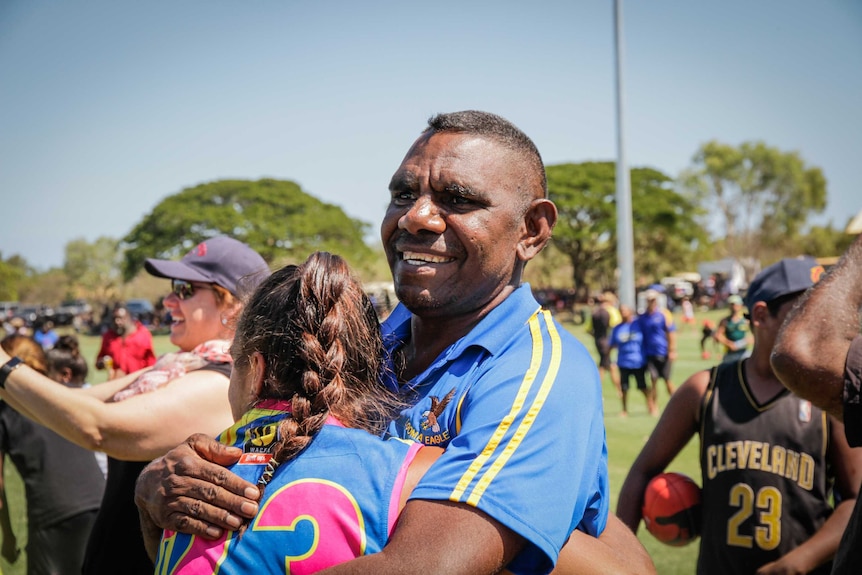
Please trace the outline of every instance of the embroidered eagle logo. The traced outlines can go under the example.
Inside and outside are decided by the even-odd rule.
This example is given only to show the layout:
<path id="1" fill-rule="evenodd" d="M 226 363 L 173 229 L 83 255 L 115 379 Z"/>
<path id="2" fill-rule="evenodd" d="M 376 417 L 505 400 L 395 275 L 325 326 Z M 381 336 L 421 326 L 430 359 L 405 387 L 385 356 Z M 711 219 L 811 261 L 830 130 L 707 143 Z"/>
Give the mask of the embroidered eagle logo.
<path id="1" fill-rule="evenodd" d="M 430 427 L 434 433 L 441 431 L 437 418 L 443 411 L 448 404 L 452 399 L 455 393 L 455 387 L 441 400 L 435 396 L 430 396 L 431 402 L 431 409 L 423 413 L 422 416 L 421 428 L 424 430 Z"/>

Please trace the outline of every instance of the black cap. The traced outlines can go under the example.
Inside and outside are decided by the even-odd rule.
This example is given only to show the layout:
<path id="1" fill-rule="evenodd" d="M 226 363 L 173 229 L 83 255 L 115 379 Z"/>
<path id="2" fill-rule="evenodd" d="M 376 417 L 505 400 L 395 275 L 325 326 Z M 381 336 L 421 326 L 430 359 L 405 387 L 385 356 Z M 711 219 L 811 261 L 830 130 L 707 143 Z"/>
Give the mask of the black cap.
<path id="1" fill-rule="evenodd" d="M 232 295 L 237 295 L 237 283 L 244 278 L 251 278 L 255 284 L 269 273 L 269 267 L 261 256 L 249 246 L 235 239 L 225 236 L 219 236 L 207 240 L 199 244 L 186 254 L 180 261 L 149 259 L 145 260 L 145 269 L 150 274 L 159 277 L 216 284 L 228 290 Z M 260 276 L 259 280 L 253 276 Z"/>
<path id="2" fill-rule="evenodd" d="M 750 311 L 756 302 L 762 301 L 767 303 L 786 295 L 804 291 L 814 285 L 819 279 L 825 269 L 812 258 L 807 257 L 784 259 L 768 267 L 759 273 L 751 283 L 748 288 L 745 299 L 746 305 Z"/>

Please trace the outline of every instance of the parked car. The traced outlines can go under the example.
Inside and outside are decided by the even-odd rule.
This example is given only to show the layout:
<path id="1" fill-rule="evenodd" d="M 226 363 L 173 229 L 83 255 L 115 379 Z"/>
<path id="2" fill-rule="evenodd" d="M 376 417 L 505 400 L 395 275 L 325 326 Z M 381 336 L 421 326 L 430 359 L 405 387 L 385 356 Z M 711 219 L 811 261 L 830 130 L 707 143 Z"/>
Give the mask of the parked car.
<path id="1" fill-rule="evenodd" d="M 75 318 L 91 312 L 92 310 L 91 306 L 83 299 L 77 299 L 64 301 L 54 312 L 53 320 L 55 325 L 60 326 L 66 326 L 75 324 Z"/>
<path id="2" fill-rule="evenodd" d="M 126 301 L 126 308 L 132 316 L 140 321 L 145 325 L 151 325 L 153 321 L 155 310 L 153 305 L 149 300 L 143 299 L 131 299 Z"/>

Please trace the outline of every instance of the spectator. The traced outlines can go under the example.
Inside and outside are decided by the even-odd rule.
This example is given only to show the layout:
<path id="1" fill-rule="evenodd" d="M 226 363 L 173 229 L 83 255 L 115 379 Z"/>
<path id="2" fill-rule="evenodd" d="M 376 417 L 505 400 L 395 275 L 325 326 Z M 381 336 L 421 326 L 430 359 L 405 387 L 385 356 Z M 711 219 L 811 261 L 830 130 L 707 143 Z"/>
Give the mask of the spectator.
<path id="1" fill-rule="evenodd" d="M 715 334 L 715 339 L 726 348 L 725 354 L 722 361 L 728 363 L 737 362 L 746 356 L 748 346 L 752 341 L 748 319 L 743 312 L 743 301 L 740 296 L 735 294 L 728 297 L 727 301 L 731 310 L 730 314 L 721 320 Z"/>
<path id="2" fill-rule="evenodd" d="M 59 337 L 58 333 L 54 329 L 54 325 L 52 321 L 47 319 L 42 319 L 38 327 L 33 335 L 33 339 L 40 344 L 43 349 L 48 350 L 52 348 L 56 344 Z"/>
<path id="3" fill-rule="evenodd" d="M 65 335 L 60 337 L 56 346 L 47 352 L 47 356 L 49 367 L 49 377 L 69 387 L 78 388 L 86 388 L 91 385 L 86 381 L 89 369 L 86 361 L 80 352 L 78 338 L 73 335 Z M 108 466 L 106 453 L 100 451 L 94 451 L 95 458 L 104 477 L 107 477 Z"/>
<path id="4" fill-rule="evenodd" d="M 643 347 L 643 334 L 639 323 L 632 308 L 623 304 L 620 308 L 622 322 L 614 327 L 610 339 L 610 349 L 617 349 L 617 362 L 621 388 L 622 416 L 628 416 L 627 401 L 627 395 L 631 378 L 634 377 L 638 390 L 642 391 L 646 398 L 647 408 L 650 415 L 657 415 L 658 411 L 646 382 L 646 358 Z"/>
<path id="5" fill-rule="evenodd" d="M 600 380 L 604 379 L 605 372 L 609 374 L 619 397 L 622 397 L 619 374 L 610 359 L 610 330 L 621 322 L 619 311 L 615 307 L 612 294 L 600 294 L 596 300 L 591 319 L 591 331 L 599 357 L 598 367 Z"/>
<path id="6" fill-rule="evenodd" d="M 95 364 L 96 369 L 107 369 L 109 380 L 129 374 L 154 364 L 156 360 L 150 331 L 137 319 L 132 316 L 124 304 L 118 303 L 111 312 L 111 321 L 107 330 L 103 335 L 100 349 Z"/>
<path id="7" fill-rule="evenodd" d="M 9 562 L 15 562 L 20 551 L 11 524 L 3 480 L 3 457 L 8 455 L 23 480 L 27 505 L 27 574 L 32 575 L 80 575 L 86 544 L 101 502 L 105 481 L 93 453 L 70 442 L 47 428 L 33 422 L 17 412 L 5 402 L 0 402 L 0 500 L 0 526 L 3 536 L 2 557 Z M 4 351 L 19 358 L 36 373 L 46 376 L 50 368 L 44 350 L 30 337 L 11 334 L 0 345 Z M 47 382 L 48 390 L 62 387 L 54 382 Z M 0 379 L 5 379 L 9 372 L 2 369 Z"/>
<path id="8" fill-rule="evenodd" d="M 134 500 L 134 484 L 141 469 L 152 459 L 162 454 L 192 433 L 200 431 L 216 433 L 233 423 L 227 392 L 232 361 L 229 354 L 235 319 L 242 306 L 239 293 L 241 282 L 268 274 L 266 263 L 256 252 L 242 242 L 223 236 L 209 239 L 197 245 L 179 261 L 147 259 L 144 268 L 153 275 L 172 279 L 172 289 L 164 302 L 173 312 L 170 340 L 180 351 L 163 355 L 150 370 L 84 389 L 66 389 L 33 370 L 23 367 L 10 372 L 0 396 L 9 404 L 73 442 L 92 450 L 105 451 L 109 456 L 109 469 L 104 501 L 90 537 L 83 570 L 85 574 L 113 573 L 119 570 L 127 574 L 153 574 L 154 567 L 145 550 Z M 3 351 L 0 355 L 0 365 L 12 361 Z"/>
<path id="9" fill-rule="evenodd" d="M 664 380 L 669 396 L 673 394 L 674 388 L 671 378 L 672 365 L 676 357 L 676 329 L 672 316 L 669 311 L 658 306 L 658 293 L 654 290 L 647 290 L 646 295 L 647 306 L 645 312 L 637 318 L 644 338 L 644 352 L 647 358 L 647 368 L 650 374 L 651 386 L 651 392 L 654 403 L 657 407 L 657 388 L 659 380 Z"/>

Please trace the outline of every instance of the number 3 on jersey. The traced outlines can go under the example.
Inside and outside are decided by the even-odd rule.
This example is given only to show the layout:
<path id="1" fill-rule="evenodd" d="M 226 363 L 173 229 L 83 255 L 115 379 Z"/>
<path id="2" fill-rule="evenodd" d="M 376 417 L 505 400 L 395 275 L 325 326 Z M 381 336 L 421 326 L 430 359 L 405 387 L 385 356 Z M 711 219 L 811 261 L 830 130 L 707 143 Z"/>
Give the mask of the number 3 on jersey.
<path id="1" fill-rule="evenodd" d="M 768 551 L 774 549 L 780 544 L 781 536 L 782 494 L 774 487 L 763 487 L 755 494 L 753 489 L 749 485 L 742 483 L 738 483 L 731 488 L 728 502 L 730 506 L 739 509 L 728 521 L 727 534 L 727 545 L 752 549 L 754 541 L 760 549 Z M 744 535 L 740 533 L 740 527 L 755 513 L 757 514 L 754 535 Z"/>
<path id="2" fill-rule="evenodd" d="M 236 554 L 237 564 L 245 561 L 237 555 L 250 552 L 256 555 L 262 569 L 275 573 L 276 568 L 287 574 L 304 575 L 365 554 L 367 541 L 366 526 L 359 506 L 352 494 L 339 484 L 320 479 L 303 479 L 283 486 L 266 497 L 266 501 L 240 542 L 233 538 L 208 541 L 193 536 L 183 545 L 180 541 L 188 536 L 173 533 L 162 542 L 156 574 L 210 575 L 215 572 L 231 572 L 232 555 Z M 279 565 L 273 565 L 268 561 L 277 556 Z M 314 502 L 324 502 L 324 509 L 319 508 Z M 244 539 L 255 539 L 253 543 Z M 169 566 L 176 561 L 175 568 Z"/>

